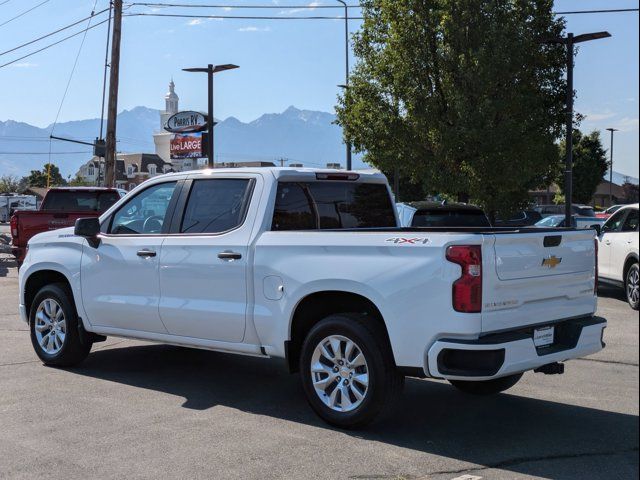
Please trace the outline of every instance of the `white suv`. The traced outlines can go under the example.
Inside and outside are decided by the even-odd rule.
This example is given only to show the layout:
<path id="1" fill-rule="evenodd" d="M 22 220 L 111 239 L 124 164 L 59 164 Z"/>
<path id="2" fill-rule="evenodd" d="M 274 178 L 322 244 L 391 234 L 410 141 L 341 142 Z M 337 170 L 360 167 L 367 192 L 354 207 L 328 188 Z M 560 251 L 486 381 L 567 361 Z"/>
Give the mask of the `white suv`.
<path id="1" fill-rule="evenodd" d="M 627 299 L 631 307 L 637 311 L 640 302 L 639 285 L 640 274 L 638 269 L 639 247 L 638 227 L 639 223 L 639 207 L 638 203 L 622 207 L 605 222 L 598 236 L 599 244 L 599 280 L 605 283 L 612 284 L 624 287 Z"/>

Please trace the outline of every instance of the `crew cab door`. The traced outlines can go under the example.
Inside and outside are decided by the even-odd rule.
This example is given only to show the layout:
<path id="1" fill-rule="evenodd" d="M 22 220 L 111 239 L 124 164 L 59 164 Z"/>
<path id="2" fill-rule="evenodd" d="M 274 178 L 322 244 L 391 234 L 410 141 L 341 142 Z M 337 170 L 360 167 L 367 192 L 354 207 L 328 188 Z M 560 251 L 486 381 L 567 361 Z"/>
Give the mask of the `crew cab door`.
<path id="1" fill-rule="evenodd" d="M 160 317 L 171 335 L 229 342 L 241 342 L 244 337 L 247 302 L 247 273 L 249 262 L 249 242 L 255 214 L 249 216 L 252 193 L 261 187 L 261 179 L 258 175 L 242 174 L 227 174 L 220 176 L 213 175 L 209 178 L 200 176 L 185 182 L 171 229 L 171 233 L 163 244 L 160 257 Z"/>
<path id="2" fill-rule="evenodd" d="M 178 195 L 178 180 L 151 185 L 127 201 L 104 222 L 99 246 L 95 248 L 84 244 L 81 268 L 82 297 L 84 309 L 92 326 L 158 333 L 168 333 L 160 319 L 158 309 L 160 293 L 158 277 L 159 258 L 162 244 L 166 236 Z"/>

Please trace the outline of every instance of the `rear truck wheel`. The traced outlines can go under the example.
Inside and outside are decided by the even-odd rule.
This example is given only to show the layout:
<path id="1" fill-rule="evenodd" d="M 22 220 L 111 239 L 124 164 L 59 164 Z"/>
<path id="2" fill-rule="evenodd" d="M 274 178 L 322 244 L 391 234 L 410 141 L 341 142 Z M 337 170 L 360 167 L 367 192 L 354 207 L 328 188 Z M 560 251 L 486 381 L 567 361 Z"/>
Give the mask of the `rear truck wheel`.
<path id="1" fill-rule="evenodd" d="M 628 302 L 632 309 L 637 310 L 639 309 L 640 299 L 639 285 L 640 277 L 639 267 L 638 263 L 634 263 L 629 269 L 626 275 L 625 280 L 625 287 L 626 297 Z"/>
<path id="2" fill-rule="evenodd" d="M 311 407 L 325 422 L 338 427 L 350 429 L 362 427 L 383 413 L 388 412 L 401 391 L 405 379 L 397 370 L 386 336 L 378 324 L 372 324 L 372 319 L 362 314 L 347 313 L 330 315 L 315 325 L 304 340 L 300 358 L 300 369 L 304 390 Z"/>
<path id="3" fill-rule="evenodd" d="M 451 381 L 449 382 L 459 390 L 466 393 L 476 395 L 490 395 L 499 393 L 507 390 L 515 385 L 522 377 L 523 373 L 513 375 L 490 380 L 478 381 L 449 380 Z"/>
<path id="4" fill-rule="evenodd" d="M 36 353 L 45 365 L 68 367 L 76 365 L 86 358 L 90 351 L 92 344 L 90 337 L 83 329 L 79 329 L 79 321 L 72 298 L 71 291 L 67 285 L 60 283 L 43 286 L 35 297 L 30 310 L 30 334 L 33 347 Z"/>

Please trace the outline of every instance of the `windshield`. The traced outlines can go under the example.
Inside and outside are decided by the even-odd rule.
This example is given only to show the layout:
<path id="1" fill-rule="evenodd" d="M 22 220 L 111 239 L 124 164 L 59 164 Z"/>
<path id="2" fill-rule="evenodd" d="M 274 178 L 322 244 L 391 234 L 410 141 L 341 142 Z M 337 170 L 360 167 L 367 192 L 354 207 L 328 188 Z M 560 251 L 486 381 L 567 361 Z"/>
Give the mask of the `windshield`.
<path id="1" fill-rule="evenodd" d="M 491 226 L 484 212 L 480 210 L 454 210 L 432 209 L 430 210 L 421 210 L 417 211 L 413 218 L 411 226 L 416 227 L 489 227 Z"/>
<path id="2" fill-rule="evenodd" d="M 556 227 L 560 225 L 563 221 L 565 217 L 559 216 L 550 216 L 541 220 L 536 223 L 536 226 L 547 227 Z"/>

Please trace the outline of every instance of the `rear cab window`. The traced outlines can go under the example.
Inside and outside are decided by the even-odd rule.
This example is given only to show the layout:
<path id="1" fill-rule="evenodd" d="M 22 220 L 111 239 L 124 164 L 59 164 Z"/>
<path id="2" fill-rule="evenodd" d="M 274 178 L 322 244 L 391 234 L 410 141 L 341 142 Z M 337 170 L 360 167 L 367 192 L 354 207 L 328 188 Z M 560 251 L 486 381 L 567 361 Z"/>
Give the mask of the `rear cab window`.
<path id="1" fill-rule="evenodd" d="M 50 190 L 46 196 L 42 208 L 44 210 L 75 211 L 85 211 L 104 212 L 120 199 L 120 194 L 116 191 L 92 191 L 70 190 Z"/>
<path id="2" fill-rule="evenodd" d="M 483 211 L 467 210 L 422 209 L 417 211 L 414 215 L 411 226 L 414 227 L 490 227 L 491 225 Z"/>
<path id="3" fill-rule="evenodd" d="M 386 185 L 373 183 L 354 183 L 346 181 L 317 181 L 306 182 L 280 181 L 278 185 L 272 224 L 272 231 L 342 229 L 397 227 L 394 207 Z"/>

